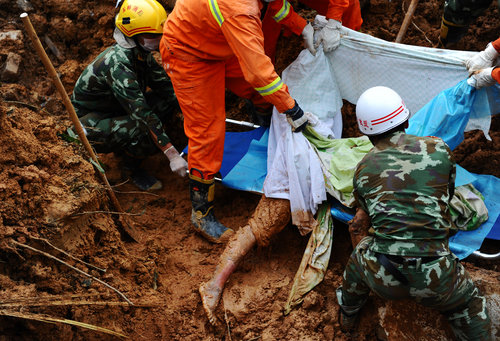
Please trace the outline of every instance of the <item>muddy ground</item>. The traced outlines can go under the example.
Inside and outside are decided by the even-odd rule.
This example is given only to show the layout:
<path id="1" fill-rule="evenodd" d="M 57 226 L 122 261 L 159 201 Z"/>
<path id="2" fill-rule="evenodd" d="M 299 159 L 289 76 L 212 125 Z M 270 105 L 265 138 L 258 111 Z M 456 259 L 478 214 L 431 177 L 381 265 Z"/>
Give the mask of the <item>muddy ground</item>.
<path id="1" fill-rule="evenodd" d="M 122 182 L 118 170 L 119 160 L 111 154 L 100 156 L 123 209 L 140 225 L 143 242 L 134 244 L 122 234 L 116 216 L 106 213 L 114 210 L 82 146 L 67 136 L 67 128 L 71 126 L 67 113 L 23 28 L 18 14 L 27 11 L 66 89 L 70 93 L 83 68 L 111 43 L 115 1 L 52 0 L 12 1 L 0 0 L 0 32 L 21 30 L 23 34 L 20 40 L 4 39 L 0 41 L 0 65 L 2 69 L 10 51 L 22 57 L 19 77 L 0 82 L 0 340 L 110 340 L 115 336 L 61 323 L 50 324 L 36 321 L 41 316 L 79 321 L 117 331 L 135 340 L 372 340 L 382 337 L 376 311 L 385 303 L 372 296 L 361 314 L 360 328 L 352 335 L 344 335 L 337 326 L 338 309 L 334 295 L 351 248 L 346 226 L 336 223 L 331 261 L 324 281 L 307 296 L 304 303 L 285 317 L 282 310 L 307 242 L 292 225 L 274 239 L 269 248 L 252 250 L 228 283 L 217 313 L 222 322 L 219 327 L 211 327 L 204 315 L 197 289 L 201 282 L 208 279 L 224 246 L 210 244 L 196 235 L 190 227 L 189 216 L 191 209 L 187 181 L 172 174 L 166 160 L 160 155 L 149 158 L 143 164 L 164 183 L 163 189 L 152 193 L 139 192 L 132 184 Z M 457 162 L 472 172 L 500 176 L 500 119 L 494 116 L 490 134 L 493 140 L 488 142 L 479 131 L 467 132 L 465 141 L 454 152 Z M 370 9 L 365 13 L 362 31 L 390 41 L 395 39 L 409 1 L 372 0 Z M 415 306 L 416 316 L 407 316 L 408 320 L 390 327 L 400 339 L 423 340 L 452 340 L 444 320 L 434 312 Z M 223 223 L 236 229 L 246 223 L 258 202 L 259 195 L 229 189 L 219 185 L 216 194 L 216 212 Z M 437 0 L 421 0 L 403 43 L 437 47 L 442 3 Z M 498 10 L 494 1 L 487 15 L 479 18 L 456 49 L 479 51 L 499 36 Z M 278 52 L 277 67 L 280 71 L 294 59 L 301 49 L 300 37 L 282 38 Z M 497 262 L 465 259 L 466 267 L 477 276 L 498 283 L 499 275 Z M 186 144 L 180 113 L 169 126 L 169 134 L 179 149 Z M 346 103 L 344 110 L 345 137 L 358 135 L 351 104 Z M 249 120 L 241 110 L 242 102 L 228 93 L 228 116 Z M 111 285 L 133 302 L 134 306 L 123 305 L 122 297 L 96 280 L 85 277 L 67 266 L 78 268 Z M 297 6 L 305 16 L 314 17 L 313 11 Z M 490 242 L 485 247 L 496 251 L 500 243 Z M 47 253 L 63 260 L 66 266 L 49 257 Z M 419 321 L 426 319 L 428 328 L 421 328 Z M 46 254 L 27 249 L 22 245 L 28 245 Z M 69 254 L 88 263 L 77 262 Z M 49 49 L 48 39 L 56 46 Z M 398 304 L 392 314 L 398 315 Z"/>

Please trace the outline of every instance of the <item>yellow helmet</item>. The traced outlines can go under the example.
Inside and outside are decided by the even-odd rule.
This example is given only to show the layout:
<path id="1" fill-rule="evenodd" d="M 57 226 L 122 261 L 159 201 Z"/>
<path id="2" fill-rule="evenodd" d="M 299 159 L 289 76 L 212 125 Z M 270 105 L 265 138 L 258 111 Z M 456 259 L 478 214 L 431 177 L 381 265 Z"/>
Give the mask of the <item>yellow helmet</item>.
<path id="1" fill-rule="evenodd" d="M 122 33 L 128 37 L 131 37 L 143 33 L 153 33 L 162 34 L 162 27 L 167 18 L 167 14 L 162 5 L 155 0 L 125 0 L 121 6 L 118 14 L 115 20 L 115 25 Z"/>

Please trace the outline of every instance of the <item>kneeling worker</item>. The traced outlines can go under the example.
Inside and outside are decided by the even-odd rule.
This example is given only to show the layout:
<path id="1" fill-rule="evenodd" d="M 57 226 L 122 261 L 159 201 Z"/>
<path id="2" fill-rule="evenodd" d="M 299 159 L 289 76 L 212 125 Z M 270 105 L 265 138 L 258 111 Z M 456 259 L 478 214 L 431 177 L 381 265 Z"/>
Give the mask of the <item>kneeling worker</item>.
<path id="1" fill-rule="evenodd" d="M 342 286 L 337 289 L 337 296 L 340 307 L 340 325 L 345 332 L 354 329 L 358 313 L 372 291 L 384 299 L 413 299 L 422 305 L 436 309 L 446 316 L 458 340 L 491 340 L 491 323 L 486 307 L 485 299 L 478 291 L 467 272 L 448 246 L 449 230 L 452 225 L 449 204 L 454 192 L 455 174 L 455 164 L 450 150 L 444 141 L 435 137 L 420 137 L 404 133 L 410 114 L 400 96 L 390 88 L 378 86 L 368 89 L 359 97 L 356 108 L 356 115 L 360 131 L 368 136 L 374 147 L 357 165 L 353 181 L 354 193 L 359 208 L 367 213 L 371 221 L 372 235 L 362 239 L 352 253 L 344 271 Z"/>
<path id="2" fill-rule="evenodd" d="M 164 130 L 164 123 L 179 106 L 170 80 L 163 69 L 155 60 L 151 52 L 158 50 L 164 23 L 168 17 L 165 10 L 156 0 L 125 0 L 116 18 L 114 36 L 117 43 L 103 51 L 83 72 L 77 81 L 72 96 L 72 102 L 89 139 L 98 153 L 114 152 L 123 158 L 126 168 L 130 171 L 133 182 L 143 190 L 161 189 L 161 182 L 139 167 L 143 158 L 160 150 L 169 158 L 171 170 L 182 176 L 187 174 L 187 162 L 181 157 Z"/>

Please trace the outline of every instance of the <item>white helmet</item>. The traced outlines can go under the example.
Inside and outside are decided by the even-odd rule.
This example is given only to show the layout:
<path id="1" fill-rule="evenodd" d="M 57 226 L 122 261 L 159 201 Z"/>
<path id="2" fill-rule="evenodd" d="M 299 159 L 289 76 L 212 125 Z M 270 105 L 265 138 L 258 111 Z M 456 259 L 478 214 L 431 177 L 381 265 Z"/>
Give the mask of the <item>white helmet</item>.
<path id="1" fill-rule="evenodd" d="M 366 135 L 378 135 L 388 131 L 397 126 L 403 123 L 410 117 L 410 113 L 400 96 L 393 90 L 387 87 L 381 86 L 377 86 L 367 89 L 359 98 L 356 105 L 356 116 L 359 128 L 362 133 Z"/>

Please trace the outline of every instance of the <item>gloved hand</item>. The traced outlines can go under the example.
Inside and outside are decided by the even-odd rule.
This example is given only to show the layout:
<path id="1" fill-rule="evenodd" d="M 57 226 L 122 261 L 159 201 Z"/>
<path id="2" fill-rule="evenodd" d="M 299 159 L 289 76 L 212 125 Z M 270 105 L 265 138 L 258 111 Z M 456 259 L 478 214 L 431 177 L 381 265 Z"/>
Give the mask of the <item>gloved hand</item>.
<path id="1" fill-rule="evenodd" d="M 188 168 L 188 164 L 186 160 L 180 156 L 180 155 L 174 146 L 170 147 L 164 151 L 165 156 L 166 155 L 170 162 L 170 167 L 172 171 L 173 172 L 181 176 L 182 177 L 186 176 Z"/>
<path id="2" fill-rule="evenodd" d="M 474 71 L 477 71 L 491 67 L 496 60 L 499 56 L 499 54 L 490 42 L 486 48 L 486 49 L 480 52 L 473 57 L 469 59 L 465 62 L 465 66 L 471 75 Z"/>
<path id="3" fill-rule="evenodd" d="M 304 40 L 304 44 L 306 48 L 310 51 L 310 52 L 314 57 L 316 54 L 316 49 L 314 46 L 314 29 L 309 21 L 306 26 L 304 28 L 302 32 L 302 36 Z"/>
<path id="4" fill-rule="evenodd" d="M 329 19 L 325 27 L 319 32 L 318 36 L 318 40 L 315 46 L 317 48 L 321 44 L 323 44 L 323 51 L 326 53 L 335 50 L 339 46 L 340 42 L 340 30 L 342 26 L 341 22 L 333 19 Z"/>
<path id="5" fill-rule="evenodd" d="M 292 126 L 292 131 L 295 132 L 299 132 L 303 130 L 306 126 L 308 122 L 308 120 L 303 111 L 295 101 L 295 106 L 292 108 L 284 112 L 286 115 L 288 123 Z"/>
<path id="6" fill-rule="evenodd" d="M 496 81 L 493 79 L 492 75 L 491 75 L 494 68 L 495 67 L 491 67 L 476 71 L 474 73 L 467 81 L 468 84 L 478 89 L 489 86 L 494 85 Z"/>

